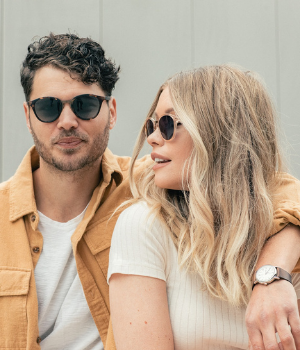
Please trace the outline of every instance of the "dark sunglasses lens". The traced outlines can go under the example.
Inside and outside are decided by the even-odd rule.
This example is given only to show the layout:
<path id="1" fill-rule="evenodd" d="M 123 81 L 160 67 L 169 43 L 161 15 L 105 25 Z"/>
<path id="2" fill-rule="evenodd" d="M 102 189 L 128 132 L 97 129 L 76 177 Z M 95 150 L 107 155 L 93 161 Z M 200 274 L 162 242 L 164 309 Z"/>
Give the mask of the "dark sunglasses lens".
<path id="1" fill-rule="evenodd" d="M 59 116 L 61 112 L 62 108 L 62 104 L 61 101 L 52 97 L 45 97 L 35 102 L 34 109 L 35 113 L 39 119 L 43 122 L 52 122 L 56 120 Z"/>
<path id="2" fill-rule="evenodd" d="M 153 133 L 154 131 L 154 125 L 152 120 L 148 119 L 146 122 L 146 135 L 147 137 Z"/>
<path id="3" fill-rule="evenodd" d="M 102 101 L 97 98 L 98 97 L 87 95 L 80 95 L 75 98 L 71 106 L 73 111 L 77 117 L 81 119 L 86 120 L 94 119 L 99 113 L 101 107 Z"/>
<path id="4" fill-rule="evenodd" d="M 159 128 L 162 136 L 165 140 L 169 140 L 173 137 L 174 131 L 174 121 L 172 117 L 168 115 L 163 115 L 159 120 Z"/>

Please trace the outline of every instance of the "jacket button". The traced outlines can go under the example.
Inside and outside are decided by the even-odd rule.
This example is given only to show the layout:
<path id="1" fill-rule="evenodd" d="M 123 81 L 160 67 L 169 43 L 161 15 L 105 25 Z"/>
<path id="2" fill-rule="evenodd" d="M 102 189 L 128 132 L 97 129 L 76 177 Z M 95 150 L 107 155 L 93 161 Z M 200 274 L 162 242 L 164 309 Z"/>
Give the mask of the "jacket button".
<path id="1" fill-rule="evenodd" d="M 42 340 L 41 337 L 37 337 L 37 341 L 38 345 Z"/>
<path id="2" fill-rule="evenodd" d="M 34 247 L 33 250 L 34 253 L 39 253 L 40 252 L 40 248 L 38 247 Z"/>
<path id="3" fill-rule="evenodd" d="M 32 215 L 31 217 L 31 221 L 34 222 L 36 219 L 36 215 Z"/>

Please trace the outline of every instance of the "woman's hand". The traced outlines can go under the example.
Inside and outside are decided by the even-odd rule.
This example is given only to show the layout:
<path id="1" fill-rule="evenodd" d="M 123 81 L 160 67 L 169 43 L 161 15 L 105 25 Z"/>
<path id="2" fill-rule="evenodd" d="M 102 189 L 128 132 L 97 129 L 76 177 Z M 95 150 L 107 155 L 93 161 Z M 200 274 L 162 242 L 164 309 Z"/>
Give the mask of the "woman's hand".
<path id="1" fill-rule="evenodd" d="M 284 280 L 280 280 L 267 285 L 256 285 L 253 290 L 251 298 L 247 308 L 246 317 L 246 322 L 249 339 L 250 349 L 261 350 L 271 350 L 275 349 L 294 350 L 300 350 L 300 322 L 296 294 L 292 284 Z M 278 345 L 275 333 L 278 332 L 282 347 Z"/>
<path id="2" fill-rule="evenodd" d="M 284 280 L 277 280 L 268 285 L 256 285 L 253 290 L 251 298 L 246 311 L 246 324 L 249 337 L 249 343 L 250 349 L 261 350 L 300 350 L 300 321 L 296 294 L 292 284 Z M 277 234 L 268 240 L 260 256 L 255 270 L 264 265 L 269 264 L 281 267 L 290 273 L 298 261 L 300 254 L 300 228 L 290 224 Z M 275 332 L 277 332 L 281 340 L 281 344 L 277 343 Z"/>
<path id="3" fill-rule="evenodd" d="M 133 275 L 113 274 L 110 279 L 110 285 L 109 289 L 111 310 L 111 316 L 114 335 L 117 350 L 154 350 L 174 350 L 174 346 L 173 337 L 169 314 L 165 281 L 159 279 L 148 277 Z"/>

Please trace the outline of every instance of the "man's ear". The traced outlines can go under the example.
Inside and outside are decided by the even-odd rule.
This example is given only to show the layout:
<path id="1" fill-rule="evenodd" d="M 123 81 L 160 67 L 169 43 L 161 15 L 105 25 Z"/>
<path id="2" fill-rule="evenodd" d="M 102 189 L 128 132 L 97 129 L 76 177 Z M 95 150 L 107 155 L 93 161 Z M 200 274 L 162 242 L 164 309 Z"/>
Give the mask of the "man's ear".
<path id="1" fill-rule="evenodd" d="M 116 99 L 112 96 L 110 100 L 109 101 L 109 109 L 110 127 L 110 131 L 115 126 L 117 118 L 116 101 Z"/>
<path id="2" fill-rule="evenodd" d="M 31 129 L 30 120 L 30 108 L 27 103 L 28 102 L 24 102 L 23 105 L 24 110 L 26 119 L 26 124 L 28 129 L 30 133 L 32 133 Z"/>

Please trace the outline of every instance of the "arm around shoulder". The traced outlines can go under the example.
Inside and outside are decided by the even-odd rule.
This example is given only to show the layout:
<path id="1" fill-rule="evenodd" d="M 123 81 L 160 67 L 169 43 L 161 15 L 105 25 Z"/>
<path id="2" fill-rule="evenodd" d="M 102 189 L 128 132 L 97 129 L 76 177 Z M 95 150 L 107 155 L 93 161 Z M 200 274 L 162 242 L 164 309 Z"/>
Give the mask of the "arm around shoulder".
<path id="1" fill-rule="evenodd" d="M 272 235 L 282 230 L 288 223 L 292 223 L 293 225 L 300 226 L 300 181 L 292 176 L 288 174 L 281 174 L 281 184 L 277 189 L 274 195 L 274 229 L 271 235 Z"/>

